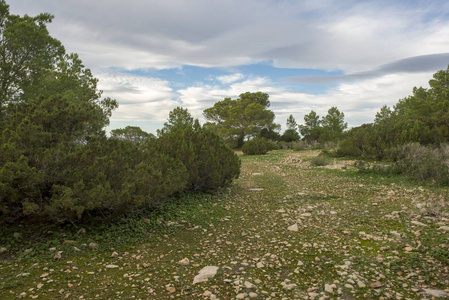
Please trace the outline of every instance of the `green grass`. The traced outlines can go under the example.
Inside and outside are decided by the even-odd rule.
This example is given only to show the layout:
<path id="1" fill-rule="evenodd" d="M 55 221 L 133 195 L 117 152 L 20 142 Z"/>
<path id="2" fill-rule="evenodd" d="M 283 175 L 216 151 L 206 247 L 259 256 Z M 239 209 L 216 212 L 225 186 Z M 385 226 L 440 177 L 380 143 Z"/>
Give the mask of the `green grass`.
<path id="1" fill-rule="evenodd" d="M 310 168 L 308 160 L 318 152 L 280 150 L 259 156 L 242 156 L 242 174 L 231 188 L 214 195 L 187 195 L 172 199 L 158 208 L 106 224 L 99 221 L 83 224 L 59 226 L 26 222 L 10 226 L 0 232 L 0 246 L 8 249 L 0 255 L 0 299 L 17 299 L 21 293 L 26 293 L 26 297 L 91 299 L 100 298 L 128 299 L 132 297 L 144 299 L 201 299 L 204 291 L 210 291 L 220 299 L 234 299 L 238 293 L 256 292 L 259 299 L 287 299 L 310 298 L 310 293 L 340 298 L 359 298 L 400 297 L 421 300 L 423 288 L 444 289 L 449 285 L 449 263 L 448 232 L 437 228 L 444 224 L 448 226 L 447 189 L 422 187 L 400 176 L 382 176 L 375 174 L 361 174 L 350 168 L 342 169 Z M 221 267 L 215 277 L 206 282 L 193 285 L 192 280 L 203 266 L 214 265 Z M 324 285 L 335 283 L 334 294 L 324 293 Z M 424 210 L 416 205 L 427 201 L 435 206 Z M 286 163 L 289 155 L 301 158 L 301 162 Z M 177 262 L 186 257 L 191 261 L 190 265 L 182 266 Z M 298 223 L 298 233 L 287 230 L 294 222 Z M 368 284 L 380 281 L 382 288 L 372 289 Z M 55 252 L 51 248 L 61 251 L 62 259 L 53 259 Z M 247 288 L 242 284 L 246 281 L 253 283 L 257 288 Z M 289 290 L 282 288 L 287 283 L 293 283 L 297 286 Z M 423 222 L 429 226 L 413 225 L 411 221 Z M 109 263 L 120 267 L 115 269 L 106 269 Z M 93 242 L 100 246 L 95 249 L 88 247 Z M 17 239 L 12 236 L 16 231 L 22 236 Z M 75 244 L 63 244 L 67 240 L 74 240 Z M 25 254 L 23 250 L 33 248 L 32 252 Z M 259 262 L 264 263 L 261 269 L 255 265 Z M 240 286 L 233 285 L 234 281 L 241 281 Z M 166 287 L 175 287 L 173 294 Z M 406 247 L 413 247 L 412 251 L 406 251 Z M 78 232 L 83 227 L 86 232 Z"/>

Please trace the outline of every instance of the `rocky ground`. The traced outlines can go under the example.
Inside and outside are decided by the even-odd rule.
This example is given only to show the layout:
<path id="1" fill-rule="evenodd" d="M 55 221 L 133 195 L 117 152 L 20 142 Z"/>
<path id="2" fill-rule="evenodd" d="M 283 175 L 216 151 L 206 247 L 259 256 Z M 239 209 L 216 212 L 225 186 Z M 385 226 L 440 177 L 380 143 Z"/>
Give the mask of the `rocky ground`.
<path id="1" fill-rule="evenodd" d="M 94 243 L 82 243 L 76 240 L 65 240 L 65 246 L 76 249 L 68 253 L 61 252 L 62 246 L 51 247 L 42 256 L 22 261 L 3 257 L 0 265 L 1 299 L 34 298 L 104 299 L 322 299 L 418 299 L 449 298 L 449 237 L 448 190 L 418 186 L 402 178 L 357 174 L 350 161 L 335 161 L 326 167 L 312 167 L 308 160 L 319 152 L 293 152 L 284 150 L 272 152 L 265 156 L 242 156 L 242 174 L 228 193 L 213 197 L 209 203 L 199 207 L 193 219 L 181 210 L 178 218 L 163 221 L 169 229 L 166 234 L 149 233 L 152 239 L 143 239 L 130 245 L 106 248 Z"/>

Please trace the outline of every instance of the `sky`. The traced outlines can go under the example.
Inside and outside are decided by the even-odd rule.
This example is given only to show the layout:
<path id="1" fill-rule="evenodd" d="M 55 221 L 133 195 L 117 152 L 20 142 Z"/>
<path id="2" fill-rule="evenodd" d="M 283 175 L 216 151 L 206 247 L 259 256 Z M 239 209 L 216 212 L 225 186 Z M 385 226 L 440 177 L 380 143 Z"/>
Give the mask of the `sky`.
<path id="1" fill-rule="evenodd" d="M 78 53 L 83 62 L 99 80 L 99 89 L 103 90 L 103 96 L 117 99 L 120 108 L 113 112 L 108 130 L 136 125 L 148 132 L 155 133 L 167 119 L 170 111 L 178 106 L 188 109 L 193 116 L 204 123 L 203 110 L 228 97 L 235 99 L 242 93 L 262 91 L 270 95 L 271 109 L 276 115 L 275 122 L 282 125 L 282 130 L 286 129 L 285 122 L 291 113 L 300 125 L 305 115 L 313 110 L 323 117 L 333 105 L 344 113 L 350 128 L 372 122 L 375 115 L 383 105 L 392 106 L 400 99 L 412 94 L 413 86 L 428 87 L 428 82 L 436 71 L 447 68 L 449 64 L 449 0 L 268 0 L 88 0 L 7 0 L 12 14 L 33 16 L 43 12 L 51 13 L 55 18 L 48 28 L 51 35 L 60 40 L 69 53 Z"/>

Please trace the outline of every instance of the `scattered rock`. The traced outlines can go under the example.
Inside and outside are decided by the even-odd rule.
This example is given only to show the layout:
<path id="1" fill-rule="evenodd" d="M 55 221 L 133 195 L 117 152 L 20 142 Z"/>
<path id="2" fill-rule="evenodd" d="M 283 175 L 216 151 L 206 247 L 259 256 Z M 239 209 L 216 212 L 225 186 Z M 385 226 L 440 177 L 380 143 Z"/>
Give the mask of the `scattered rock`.
<path id="1" fill-rule="evenodd" d="M 74 244 L 77 242 L 73 240 L 66 240 L 62 242 L 64 243 L 62 244 Z"/>
<path id="2" fill-rule="evenodd" d="M 13 235 L 14 238 L 20 238 L 21 236 L 21 234 L 17 232 L 16 231 Z"/>
<path id="3" fill-rule="evenodd" d="M 85 234 L 86 233 L 86 229 L 84 228 L 80 228 L 77 232 L 78 236 L 80 234 Z"/>
<path id="4" fill-rule="evenodd" d="M 283 286 L 283 289 L 286 290 L 291 290 L 295 288 L 296 287 L 298 286 L 295 284 L 287 284 Z"/>
<path id="5" fill-rule="evenodd" d="M 118 253 L 114 251 L 111 255 L 112 258 L 115 258 L 119 256 L 119 254 Z"/>
<path id="6" fill-rule="evenodd" d="M 264 266 L 265 265 L 261 262 L 258 262 L 256 265 L 257 268 L 263 268 Z"/>
<path id="7" fill-rule="evenodd" d="M 449 231 L 449 226 L 441 226 L 437 229 L 442 230 Z"/>
<path id="8" fill-rule="evenodd" d="M 253 299 L 258 297 L 258 294 L 253 292 L 250 292 L 249 295 L 249 297 Z"/>
<path id="9" fill-rule="evenodd" d="M 415 221 L 411 221 L 411 223 L 417 225 L 427 227 L 428 225 L 418 221 L 413 220 Z"/>
<path id="10" fill-rule="evenodd" d="M 369 286 L 374 289 L 377 289 L 382 287 L 383 285 L 378 281 L 372 283 L 370 283 Z"/>
<path id="11" fill-rule="evenodd" d="M 93 249 L 96 249 L 100 246 L 96 243 L 91 243 L 90 242 L 89 247 Z"/>
<path id="12" fill-rule="evenodd" d="M 241 293 L 237 295 L 236 298 L 237 299 L 245 299 L 246 295 L 247 296 L 249 295 L 246 293 Z"/>
<path id="13" fill-rule="evenodd" d="M 414 250 L 414 248 L 409 246 L 404 248 L 406 250 L 404 251 L 410 252 Z"/>
<path id="14" fill-rule="evenodd" d="M 6 252 L 7 250 L 7 248 L 5 247 L 0 247 L 0 254 Z"/>
<path id="15" fill-rule="evenodd" d="M 426 294 L 430 296 L 438 298 L 445 297 L 449 297 L 449 294 L 441 290 L 431 289 L 423 289 Z"/>
<path id="16" fill-rule="evenodd" d="M 24 250 L 25 253 L 30 253 L 34 250 L 31 248 L 29 249 Z"/>
<path id="17" fill-rule="evenodd" d="M 255 288 L 254 284 L 250 283 L 252 282 L 246 281 L 245 280 L 244 285 L 247 289 L 250 289 Z"/>
<path id="18" fill-rule="evenodd" d="M 211 278 L 215 276 L 219 268 L 220 267 L 214 266 L 207 266 L 200 270 L 200 271 L 198 275 L 194 277 L 193 284 L 199 283 L 200 282 L 204 282 Z"/>
<path id="19" fill-rule="evenodd" d="M 177 263 L 184 266 L 186 266 L 190 264 L 190 260 L 188 258 L 184 258 Z"/>
<path id="20" fill-rule="evenodd" d="M 61 253 L 63 252 L 59 251 L 54 255 L 53 259 L 57 260 L 61 259 L 62 255 L 61 257 Z"/>
<path id="21" fill-rule="evenodd" d="M 119 265 L 109 264 L 105 266 L 105 268 L 110 269 L 119 268 L 119 266 L 117 266 Z"/>
<path id="22" fill-rule="evenodd" d="M 166 286 L 166 290 L 170 293 L 172 293 L 176 292 L 176 288 L 171 286 L 167 287 Z"/>
<path id="23" fill-rule="evenodd" d="M 325 289 L 324 287 L 325 292 L 333 294 L 334 290 L 333 292 L 334 285 L 336 287 L 334 284 L 325 284 Z"/>
<path id="24" fill-rule="evenodd" d="M 296 232 L 299 230 L 298 227 L 298 226 L 296 223 L 288 227 L 288 230 Z"/>

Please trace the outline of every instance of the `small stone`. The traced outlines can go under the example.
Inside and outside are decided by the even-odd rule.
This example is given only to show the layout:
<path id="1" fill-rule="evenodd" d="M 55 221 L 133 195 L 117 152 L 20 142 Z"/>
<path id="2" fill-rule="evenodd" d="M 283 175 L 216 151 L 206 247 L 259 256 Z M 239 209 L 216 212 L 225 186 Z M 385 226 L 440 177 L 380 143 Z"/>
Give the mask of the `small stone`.
<path id="1" fill-rule="evenodd" d="M 244 285 L 247 289 L 251 289 L 256 287 L 251 283 L 252 282 L 247 281 L 246 282 L 245 280 Z"/>
<path id="2" fill-rule="evenodd" d="M 1 247 L 0 250 L 0 254 L 6 252 L 7 250 L 7 248 L 5 247 Z"/>
<path id="3" fill-rule="evenodd" d="M 286 290 L 291 290 L 295 288 L 296 287 L 298 286 L 295 284 L 287 284 L 283 286 L 283 289 Z"/>
<path id="4" fill-rule="evenodd" d="M 96 243 L 91 243 L 90 242 L 89 247 L 93 249 L 96 249 L 100 246 Z"/>
<path id="5" fill-rule="evenodd" d="M 329 284 L 325 284 L 325 289 L 324 287 L 325 292 L 333 294 L 333 285 Z"/>
<path id="6" fill-rule="evenodd" d="M 167 287 L 166 290 L 170 293 L 174 293 L 176 290 L 176 288 L 171 286 Z"/>
<path id="7" fill-rule="evenodd" d="M 118 253 L 114 251 L 111 255 L 112 258 L 115 258 L 119 256 L 119 254 Z"/>
<path id="8" fill-rule="evenodd" d="M 84 228 L 80 228 L 77 232 L 77 234 L 85 234 L 86 233 L 86 229 Z"/>
<path id="9" fill-rule="evenodd" d="M 28 295 L 24 292 L 22 292 L 19 296 L 19 298 L 24 298 Z"/>
<path id="10" fill-rule="evenodd" d="M 61 257 L 61 251 L 59 251 L 54 255 L 53 259 L 57 260 L 61 259 L 62 255 Z"/>
<path id="11" fill-rule="evenodd" d="M 253 299 L 258 297 L 258 294 L 253 292 L 250 292 L 249 295 L 249 297 Z"/>
<path id="12" fill-rule="evenodd" d="M 288 227 L 288 230 L 296 232 L 299 230 L 298 227 L 298 226 L 296 223 Z"/>
<path id="13" fill-rule="evenodd" d="M 209 298 L 212 294 L 210 291 L 206 291 L 203 293 L 203 297 L 205 297 Z"/>
<path id="14" fill-rule="evenodd" d="M 45 284 L 40 283 L 37 285 L 37 289 L 41 289 L 44 285 Z"/>
<path id="15" fill-rule="evenodd" d="M 369 286 L 374 289 L 381 288 L 383 285 L 378 281 L 375 282 L 371 283 L 370 282 Z"/>
<path id="16" fill-rule="evenodd" d="M 34 250 L 31 248 L 29 249 L 24 250 L 25 253 L 30 253 Z"/>
<path id="17" fill-rule="evenodd" d="M 184 266 L 186 266 L 190 264 L 190 260 L 188 258 L 184 258 L 177 263 Z"/>
<path id="18" fill-rule="evenodd" d="M 245 293 L 241 293 L 237 295 L 236 298 L 237 299 L 245 299 L 245 297 L 249 294 Z"/>
<path id="19" fill-rule="evenodd" d="M 404 248 L 405 250 L 405 251 L 409 252 L 413 251 L 414 248 L 409 246 Z"/>
<path id="20" fill-rule="evenodd" d="M 42 278 L 50 276 L 49 275 L 49 273 L 45 273 L 40 276 Z"/>
<path id="21" fill-rule="evenodd" d="M 13 235 L 14 238 L 20 238 L 21 236 L 21 234 L 17 232 L 16 231 Z"/>
<path id="22" fill-rule="evenodd" d="M 263 268 L 264 266 L 265 265 L 261 262 L 258 262 L 256 265 L 257 268 Z"/>
<path id="23" fill-rule="evenodd" d="M 364 288 L 367 286 L 361 281 L 357 281 L 357 284 L 359 288 Z"/>
<path id="24" fill-rule="evenodd" d="M 418 221 L 411 221 L 411 223 L 417 225 L 427 227 L 428 225 Z"/>
<path id="25" fill-rule="evenodd" d="M 442 230 L 449 231 L 449 226 L 441 226 L 437 229 Z"/>
<path id="26" fill-rule="evenodd" d="M 117 266 L 119 265 L 109 264 L 105 266 L 105 268 L 110 269 L 119 268 L 119 266 Z"/>
<path id="27" fill-rule="evenodd" d="M 215 276 L 219 268 L 220 267 L 214 266 L 207 266 L 200 270 L 200 271 L 198 275 L 194 277 L 193 284 L 199 283 L 200 282 L 204 282 L 211 278 Z"/>
<path id="28" fill-rule="evenodd" d="M 62 243 L 65 244 L 74 244 L 77 242 L 73 240 L 66 240 Z"/>

